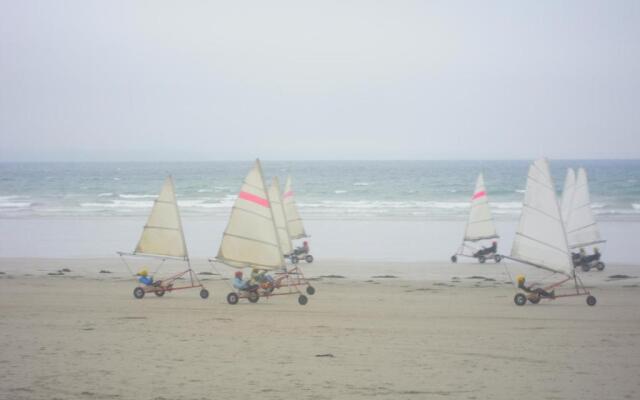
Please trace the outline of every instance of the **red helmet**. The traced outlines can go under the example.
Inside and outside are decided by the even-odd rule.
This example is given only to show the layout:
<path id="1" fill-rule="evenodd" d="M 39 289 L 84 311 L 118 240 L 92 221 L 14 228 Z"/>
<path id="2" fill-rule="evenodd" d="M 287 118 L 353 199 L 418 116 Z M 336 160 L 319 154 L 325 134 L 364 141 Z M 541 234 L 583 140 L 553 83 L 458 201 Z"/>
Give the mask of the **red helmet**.
<path id="1" fill-rule="evenodd" d="M 235 277 L 242 277 L 243 275 L 242 271 L 239 271 L 235 272 Z"/>
<path id="2" fill-rule="evenodd" d="M 304 241 L 303 244 L 306 245 L 309 243 L 306 241 Z"/>

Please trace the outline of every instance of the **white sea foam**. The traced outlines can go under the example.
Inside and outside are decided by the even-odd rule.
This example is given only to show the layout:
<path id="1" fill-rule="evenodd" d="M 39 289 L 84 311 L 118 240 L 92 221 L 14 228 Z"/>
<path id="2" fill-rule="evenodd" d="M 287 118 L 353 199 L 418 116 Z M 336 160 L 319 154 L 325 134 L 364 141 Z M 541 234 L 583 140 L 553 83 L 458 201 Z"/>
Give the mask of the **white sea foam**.
<path id="1" fill-rule="evenodd" d="M 353 186 L 368 186 L 372 183 L 366 182 L 357 182 L 353 183 Z"/>
<path id="2" fill-rule="evenodd" d="M 633 209 L 636 210 L 640 210 L 640 203 L 633 203 L 632 206 Z"/>
<path id="3" fill-rule="evenodd" d="M 150 208 L 154 205 L 152 201 L 135 201 L 119 200 L 115 200 L 109 203 L 95 202 L 88 202 L 79 204 L 81 207 L 90 208 L 115 209 L 138 208 Z"/>
<path id="4" fill-rule="evenodd" d="M 196 192 L 201 193 L 210 193 L 214 191 L 211 189 L 200 189 Z"/>
<path id="5" fill-rule="evenodd" d="M 110 192 L 104 192 L 106 193 L 102 193 L 98 194 L 98 197 L 110 197 L 114 195 L 114 193 Z"/>
<path id="6" fill-rule="evenodd" d="M 337 194 L 343 194 L 349 192 L 346 190 L 335 190 L 334 193 Z"/>
<path id="7" fill-rule="evenodd" d="M 125 199 L 139 199 L 152 198 L 156 198 L 157 196 L 158 195 L 152 194 L 144 194 L 140 195 L 136 194 L 120 194 L 119 197 Z"/>
<path id="8" fill-rule="evenodd" d="M 0 201 L 0 208 L 26 208 L 31 207 L 33 203 L 29 202 L 20 202 Z"/>

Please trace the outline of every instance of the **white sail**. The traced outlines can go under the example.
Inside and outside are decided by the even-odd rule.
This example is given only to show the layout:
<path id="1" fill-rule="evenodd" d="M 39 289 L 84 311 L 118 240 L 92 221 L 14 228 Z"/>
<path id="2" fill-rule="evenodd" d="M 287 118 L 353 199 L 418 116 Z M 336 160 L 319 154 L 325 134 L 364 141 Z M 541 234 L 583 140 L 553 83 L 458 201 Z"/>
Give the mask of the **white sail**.
<path id="1" fill-rule="evenodd" d="M 187 259 L 188 257 L 182 226 L 175 194 L 173 179 L 169 176 L 165 180 L 159 196 L 155 201 L 150 215 L 134 252 L 134 254 L 145 254 L 165 256 L 178 257 Z"/>
<path id="2" fill-rule="evenodd" d="M 231 212 L 230 218 L 222 240 L 218 254 L 216 258 L 222 262 L 233 267 L 257 267 L 265 269 L 276 269 L 284 266 L 284 259 L 281 251 L 272 211 L 270 199 L 265 185 L 260 161 L 256 159 L 256 163 L 244 180 L 240 192 Z"/>
<path id="3" fill-rule="evenodd" d="M 269 197 L 271 201 L 274 219 L 279 238 L 281 249 L 283 254 L 290 254 L 292 251 L 292 243 L 289 235 L 288 226 L 284 210 L 284 206 L 280 190 L 280 186 L 278 178 L 274 177 L 271 185 L 269 188 Z"/>
<path id="4" fill-rule="evenodd" d="M 576 179 L 574 170 L 570 167 L 567 171 L 562 194 L 561 205 L 561 211 L 563 219 L 566 225 L 569 218 L 574 192 L 575 194 Z"/>
<path id="5" fill-rule="evenodd" d="M 482 174 L 479 174 L 474 193 L 471 199 L 471 208 L 467 225 L 464 238 L 465 241 L 476 241 L 486 239 L 498 238 L 498 237 L 489 206 L 487 194 Z"/>
<path id="6" fill-rule="evenodd" d="M 307 237 L 301 218 L 294 200 L 294 194 L 292 189 L 291 178 L 292 177 L 288 176 L 286 182 L 283 194 L 283 202 L 291 239 L 298 239 Z"/>
<path id="7" fill-rule="evenodd" d="M 569 244 L 571 248 L 577 248 L 604 242 L 601 238 L 591 207 L 587 175 L 585 169 L 581 168 L 578 171 L 574 192 L 572 198 L 568 220 L 565 221 Z"/>
<path id="8" fill-rule="evenodd" d="M 511 253 L 513 258 L 543 269 L 572 276 L 574 271 L 572 263 L 564 225 L 553 182 L 551 177 L 547 160 L 542 159 L 534 162 L 529 169 L 522 212 Z"/>

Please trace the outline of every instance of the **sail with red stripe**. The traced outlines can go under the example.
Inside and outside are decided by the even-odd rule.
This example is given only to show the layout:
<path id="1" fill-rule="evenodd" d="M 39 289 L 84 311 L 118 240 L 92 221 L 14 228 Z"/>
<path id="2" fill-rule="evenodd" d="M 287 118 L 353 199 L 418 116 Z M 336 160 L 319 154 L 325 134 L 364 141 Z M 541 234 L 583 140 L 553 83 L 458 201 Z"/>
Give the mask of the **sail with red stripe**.
<path id="1" fill-rule="evenodd" d="M 260 160 L 257 161 L 244 180 L 237 199 L 232 209 L 228 224 L 225 230 L 218 254 L 216 259 L 230 266 L 239 268 L 254 267 L 265 269 L 275 269 L 284 267 L 284 260 L 277 231 L 272 208 L 273 203 L 269 197 L 264 180 Z"/>
<path id="2" fill-rule="evenodd" d="M 464 238 L 465 241 L 476 241 L 486 239 L 491 239 L 499 237 L 496 230 L 489 205 L 487 194 L 484 182 L 483 175 L 479 174 L 476 183 L 475 190 L 471 198 L 471 208 Z"/>

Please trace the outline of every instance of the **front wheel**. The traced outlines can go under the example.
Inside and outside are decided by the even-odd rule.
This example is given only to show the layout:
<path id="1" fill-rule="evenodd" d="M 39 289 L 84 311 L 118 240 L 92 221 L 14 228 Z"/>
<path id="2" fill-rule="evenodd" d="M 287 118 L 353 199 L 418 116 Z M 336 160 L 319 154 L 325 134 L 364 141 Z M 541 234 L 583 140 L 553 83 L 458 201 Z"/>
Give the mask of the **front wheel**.
<path id="1" fill-rule="evenodd" d="M 604 270 L 605 266 L 606 265 L 602 262 L 598 262 L 596 265 L 597 270 L 601 271 Z"/>
<path id="2" fill-rule="evenodd" d="M 593 296 L 589 295 L 586 299 L 586 303 L 590 306 L 592 306 L 596 305 L 596 298 Z"/>
<path id="3" fill-rule="evenodd" d="M 308 301 L 308 298 L 304 295 L 300 295 L 298 299 L 299 304 L 302 305 L 306 305 Z"/>
<path id="4" fill-rule="evenodd" d="M 291 255 L 290 259 L 293 264 L 297 264 L 299 262 L 299 258 L 295 255 Z"/>
<path id="5" fill-rule="evenodd" d="M 451 257 L 451 262 L 453 263 L 457 263 L 457 257 L 458 256 L 454 255 L 452 256 Z"/>
<path id="6" fill-rule="evenodd" d="M 158 290 L 154 291 L 154 294 L 159 297 L 160 297 L 164 296 L 165 292 L 165 290 L 163 289 Z"/>
<path id="7" fill-rule="evenodd" d="M 259 300 L 259 295 L 257 292 L 253 291 L 252 291 L 248 293 L 248 300 L 252 303 L 257 303 Z"/>
<path id="8" fill-rule="evenodd" d="M 525 305 L 527 300 L 526 296 L 525 295 L 521 293 L 517 293 L 514 297 L 514 301 L 516 305 L 521 306 Z"/>
<path id="9" fill-rule="evenodd" d="M 481 264 L 484 264 L 486 260 L 487 259 L 483 256 L 479 256 L 478 259 Z"/>
<path id="10" fill-rule="evenodd" d="M 136 287 L 133 292 L 134 297 L 137 299 L 141 299 L 144 297 L 145 293 L 144 289 L 140 287 Z"/>
<path id="11" fill-rule="evenodd" d="M 590 269 L 591 268 L 589 264 L 583 264 L 582 263 L 581 268 L 584 272 L 588 272 Z"/>
<path id="12" fill-rule="evenodd" d="M 305 261 L 308 263 L 312 263 L 314 261 L 314 257 L 311 255 L 309 254 L 305 256 Z"/>
<path id="13" fill-rule="evenodd" d="M 498 254 L 497 253 L 494 257 L 494 260 L 496 263 L 500 263 L 502 259 L 502 256 Z"/>
<path id="14" fill-rule="evenodd" d="M 207 299 L 209 296 L 209 292 L 208 290 L 203 288 L 200 292 L 200 297 L 203 299 Z"/>
<path id="15" fill-rule="evenodd" d="M 232 305 L 234 305 L 238 303 L 239 297 L 235 292 L 232 292 L 227 295 L 227 302 Z"/>
<path id="16" fill-rule="evenodd" d="M 312 295 L 316 294 L 315 293 L 315 288 L 311 286 L 308 286 L 306 289 L 307 294 Z"/>

